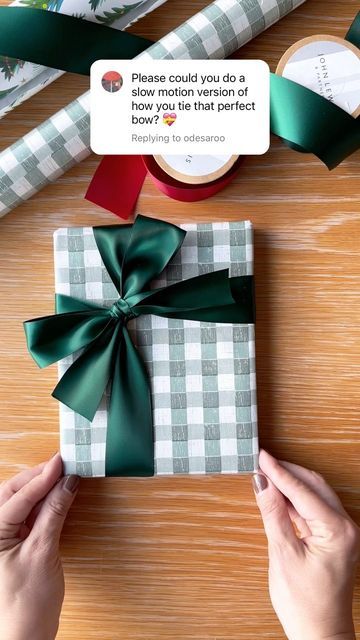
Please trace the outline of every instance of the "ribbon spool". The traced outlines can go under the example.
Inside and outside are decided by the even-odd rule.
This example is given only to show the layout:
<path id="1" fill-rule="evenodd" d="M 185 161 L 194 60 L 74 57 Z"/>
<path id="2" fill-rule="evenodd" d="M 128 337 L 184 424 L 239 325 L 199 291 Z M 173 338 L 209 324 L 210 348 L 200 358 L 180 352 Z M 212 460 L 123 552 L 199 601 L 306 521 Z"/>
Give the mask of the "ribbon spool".
<path id="1" fill-rule="evenodd" d="M 193 176 L 182 173 L 173 168 L 167 161 L 165 156 L 143 156 L 143 161 L 152 180 L 159 190 L 169 197 L 173 199 L 185 202 L 193 202 L 205 199 L 214 195 L 221 190 L 231 182 L 239 168 L 243 159 L 241 156 L 230 156 L 222 164 L 219 160 L 220 167 L 217 170 L 200 175 Z M 205 165 L 208 156 L 203 156 Z M 176 179 L 177 175 L 182 177 L 184 179 Z M 189 182 L 193 177 L 194 181 Z M 185 158 L 184 156 L 178 158 Z"/>
<path id="2" fill-rule="evenodd" d="M 237 157 L 230 168 L 222 175 L 216 179 L 206 183 L 198 184 L 188 184 L 172 177 L 161 168 L 153 156 L 105 156 L 96 171 L 85 196 L 86 199 L 114 213 L 124 219 L 128 219 L 133 211 L 147 173 L 157 188 L 163 193 L 172 199 L 184 202 L 196 202 L 213 196 L 229 184 L 234 178 L 243 160 L 241 156 Z"/>
<path id="3" fill-rule="evenodd" d="M 276 73 L 281 76 L 291 80 L 311 90 L 332 102 L 355 118 L 360 115 L 360 49 L 347 40 L 327 35 L 315 35 L 300 40 L 294 44 L 284 53 L 277 66 Z"/>
<path id="4" fill-rule="evenodd" d="M 225 175 L 231 168 L 238 158 L 238 155 L 155 155 L 154 158 L 158 165 L 169 175 L 173 178 L 181 182 L 188 184 L 205 184 L 213 181 Z"/>

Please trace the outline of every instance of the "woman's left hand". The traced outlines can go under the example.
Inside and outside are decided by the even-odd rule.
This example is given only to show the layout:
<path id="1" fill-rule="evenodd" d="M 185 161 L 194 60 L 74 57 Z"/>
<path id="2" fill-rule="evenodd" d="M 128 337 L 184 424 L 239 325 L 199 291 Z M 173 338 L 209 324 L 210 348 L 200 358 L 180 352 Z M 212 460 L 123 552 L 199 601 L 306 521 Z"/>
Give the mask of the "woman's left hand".
<path id="1" fill-rule="evenodd" d="M 0 638 L 8 640 L 52 640 L 56 637 L 64 594 L 64 580 L 61 560 L 59 554 L 59 540 L 65 519 L 78 489 L 79 480 L 77 476 L 62 477 L 62 463 L 60 455 L 56 454 L 52 459 L 31 469 L 26 470 L 0 485 Z"/>

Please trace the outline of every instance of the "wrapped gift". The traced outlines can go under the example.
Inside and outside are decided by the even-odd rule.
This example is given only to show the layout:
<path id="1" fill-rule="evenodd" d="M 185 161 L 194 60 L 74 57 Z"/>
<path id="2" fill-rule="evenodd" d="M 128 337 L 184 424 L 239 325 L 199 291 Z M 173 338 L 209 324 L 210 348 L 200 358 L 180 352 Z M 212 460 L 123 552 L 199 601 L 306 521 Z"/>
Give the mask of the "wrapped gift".
<path id="1" fill-rule="evenodd" d="M 128 334 L 144 366 L 150 389 L 154 448 L 154 473 L 158 475 L 188 474 L 242 473 L 256 471 L 258 456 L 254 329 L 252 303 L 253 235 L 251 222 L 227 222 L 176 226 L 139 216 L 133 225 L 60 229 L 54 233 L 56 290 L 60 300 L 60 310 L 72 310 L 76 313 L 31 321 L 25 324 L 30 352 L 42 367 L 58 359 L 62 347 L 53 355 L 58 329 L 41 324 L 70 316 L 92 314 L 92 304 L 99 310 L 95 320 L 100 323 L 105 313 L 120 317 L 131 306 Z M 84 476 L 123 475 L 152 475 L 147 472 L 114 469 L 113 459 L 122 452 L 127 467 L 127 438 L 143 438 L 137 432 L 147 398 L 136 371 L 130 371 L 132 353 L 120 351 L 120 377 L 114 374 L 92 420 L 72 410 L 78 402 L 78 392 L 64 374 L 80 361 L 76 352 L 59 362 L 60 383 L 66 391 L 66 404 L 60 403 L 61 452 L 66 473 L 75 473 Z M 109 404 L 121 383 L 125 396 L 134 395 L 132 408 L 123 409 L 124 398 L 114 403 L 111 410 L 118 421 L 114 431 L 121 431 L 121 421 L 130 413 L 130 435 L 121 439 L 109 433 Z M 148 266 L 147 261 L 156 255 L 159 273 L 151 282 L 142 300 L 132 296 L 135 280 L 141 280 Z M 127 238 L 115 246 L 105 236 L 107 231 L 120 234 L 136 226 L 142 250 L 132 238 L 132 258 L 124 249 Z M 157 256 L 169 235 L 182 234 L 177 246 L 171 245 L 165 270 Z M 87 370 L 88 379 L 81 382 L 90 385 L 89 378 L 97 376 L 99 348 L 92 367 Z M 118 272 L 111 262 L 115 256 L 122 264 L 120 279 L 127 283 L 118 285 Z M 66 340 L 69 336 L 69 326 L 62 321 L 60 325 Z M 92 403 L 94 393 L 85 389 L 85 403 Z M 228 285 L 237 301 L 226 300 Z M 223 322 L 217 322 L 221 309 L 225 313 Z M 124 285 L 127 292 L 123 299 L 119 295 Z M 90 346 L 97 329 L 92 327 Z M 55 391 L 55 396 L 64 400 L 62 393 Z M 89 311 L 80 301 L 90 304 Z M 107 348 L 103 337 L 103 350 Z"/>

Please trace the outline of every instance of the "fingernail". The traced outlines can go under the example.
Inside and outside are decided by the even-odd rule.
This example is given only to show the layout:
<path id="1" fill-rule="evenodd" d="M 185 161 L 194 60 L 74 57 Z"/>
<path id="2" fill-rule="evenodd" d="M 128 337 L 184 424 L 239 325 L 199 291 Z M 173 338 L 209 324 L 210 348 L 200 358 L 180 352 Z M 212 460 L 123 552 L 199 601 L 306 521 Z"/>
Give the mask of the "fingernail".
<path id="1" fill-rule="evenodd" d="M 43 473 L 44 472 L 48 469 L 48 467 L 59 454 L 59 451 L 57 451 L 46 461 L 45 466 L 43 469 Z"/>
<path id="2" fill-rule="evenodd" d="M 75 493 L 79 485 L 80 479 L 80 477 L 76 475 L 70 475 L 63 478 L 62 487 L 67 492 L 72 494 Z"/>
<path id="3" fill-rule="evenodd" d="M 255 493 L 258 494 L 265 490 L 268 486 L 268 481 L 265 475 L 261 474 L 255 474 L 252 478 L 253 488 Z"/>
<path id="4" fill-rule="evenodd" d="M 277 458 L 267 450 L 262 448 L 261 449 L 260 451 L 264 453 L 268 456 L 274 460 L 277 460 Z"/>
<path id="5" fill-rule="evenodd" d="M 266 454 L 272 457 L 273 457 L 266 449 L 262 448 L 260 450 L 260 454 L 261 452 Z"/>

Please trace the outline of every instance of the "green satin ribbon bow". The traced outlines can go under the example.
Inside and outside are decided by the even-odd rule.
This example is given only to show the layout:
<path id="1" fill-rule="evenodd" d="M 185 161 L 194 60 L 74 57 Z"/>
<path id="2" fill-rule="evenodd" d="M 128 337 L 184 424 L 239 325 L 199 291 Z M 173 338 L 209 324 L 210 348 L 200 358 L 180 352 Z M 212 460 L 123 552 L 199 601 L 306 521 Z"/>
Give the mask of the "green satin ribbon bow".
<path id="1" fill-rule="evenodd" d="M 9 7 L 0 7 L 0 53 L 9 56 L 64 70 L 89 75 L 91 65 L 96 59 L 133 58 L 151 45 L 150 41 L 128 33 L 61 14 L 29 8 Z M 330 169 L 334 168 L 360 147 L 360 116 L 356 119 L 334 104 L 312 91 L 290 80 L 270 73 L 270 130 L 284 140 L 287 145 L 297 151 L 314 153 Z M 360 11 L 345 37 L 356 46 L 360 48 Z"/>
<path id="2" fill-rule="evenodd" d="M 56 315 L 27 321 L 24 325 L 29 352 L 40 367 L 45 367 L 83 349 L 80 355 L 61 378 L 52 395 L 91 422 L 109 383 L 111 388 L 108 412 L 105 475 L 116 476 L 145 476 L 154 474 L 153 433 L 151 399 L 148 376 L 144 364 L 131 340 L 126 324 L 132 319 L 144 314 L 155 314 L 163 317 L 212 322 L 237 323 L 254 323 L 253 276 L 230 277 L 227 269 L 208 273 L 159 289 L 150 290 L 149 285 L 163 270 L 182 245 L 186 232 L 171 224 L 139 215 L 133 225 L 102 226 L 93 228 L 96 243 L 105 266 L 119 294 L 119 298 L 109 309 L 64 295 L 56 295 Z"/>

